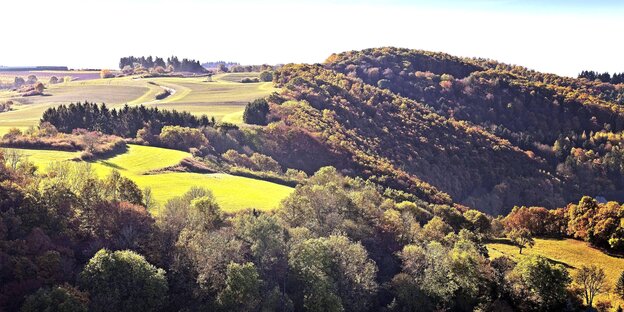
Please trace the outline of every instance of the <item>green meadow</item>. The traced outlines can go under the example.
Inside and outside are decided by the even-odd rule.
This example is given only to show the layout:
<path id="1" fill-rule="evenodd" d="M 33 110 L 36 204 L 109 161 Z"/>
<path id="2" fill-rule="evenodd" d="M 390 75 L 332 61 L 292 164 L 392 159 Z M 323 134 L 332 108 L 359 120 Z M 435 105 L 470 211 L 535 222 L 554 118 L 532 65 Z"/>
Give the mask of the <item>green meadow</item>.
<path id="1" fill-rule="evenodd" d="M 243 73 L 246 75 L 232 74 L 222 74 L 213 76 L 211 82 L 207 81 L 206 77 L 194 78 L 159 78 L 150 80 L 156 83 L 176 90 L 175 94 L 162 100 L 149 103 L 149 105 L 165 109 L 185 110 L 198 115 L 205 114 L 218 120 L 236 123 L 242 123 L 242 115 L 246 104 L 255 99 L 266 96 L 276 91 L 271 82 L 249 83 L 239 83 L 240 79 L 247 77 L 254 77 L 258 75 L 254 73 Z"/>
<path id="2" fill-rule="evenodd" d="M 190 153 L 161 148 L 137 145 L 129 145 L 128 152 L 106 159 L 98 160 L 92 163 L 94 171 L 102 178 L 113 170 L 118 170 L 121 174 L 137 183 L 139 187 L 144 188 L 148 187 L 152 189 L 156 201 L 161 208 L 170 198 L 181 195 L 194 186 L 204 187 L 211 190 L 224 212 L 231 212 L 248 208 L 255 208 L 259 210 L 271 210 L 277 208 L 281 200 L 292 192 L 292 188 L 274 183 L 226 174 L 205 174 L 181 172 L 161 172 L 155 173 L 151 171 L 178 164 L 184 158 L 191 157 Z M 75 158 L 80 153 L 57 151 L 19 149 L 41 170 L 45 170 L 50 163 L 58 161 L 65 161 Z M 158 213 L 157 209 L 151 213 Z"/>
<path id="3" fill-rule="evenodd" d="M 14 102 L 13 110 L 0 114 L 0 136 L 14 126 L 23 130 L 31 126 L 36 126 L 45 109 L 58 105 L 81 101 L 104 103 L 111 109 L 125 105 L 143 105 L 189 112 L 199 115 L 205 114 L 218 120 L 241 124 L 245 105 L 250 101 L 268 95 L 276 90 L 270 82 L 252 83 L 239 83 L 245 77 L 257 77 L 258 73 L 230 73 L 216 75 L 211 78 L 205 77 L 180 78 L 176 77 L 150 78 L 125 77 L 106 79 L 79 80 L 50 85 L 46 85 L 45 96 L 23 97 L 14 91 L 0 91 L 0 102 L 10 100 Z M 184 158 L 191 157 L 190 153 L 167 149 L 135 145 L 130 145 L 128 152 L 114 157 L 93 162 L 93 167 L 100 176 L 108 174 L 112 170 L 117 170 L 123 175 L 133 180 L 142 188 L 149 187 L 153 190 L 156 200 L 161 206 L 170 198 L 181 195 L 193 186 L 202 186 L 211 190 L 224 211 L 233 211 L 246 208 L 253 208 L 267 210 L 276 208 L 281 200 L 291 192 L 292 188 L 268 182 L 225 174 L 206 174 L 175 172 L 149 173 L 151 171 L 178 164 Z M 22 150 L 27 157 L 43 171 L 52 162 L 69 160 L 77 157 L 80 153 L 44 150 Z M 162 101 L 154 99 L 166 87 L 174 92 Z"/>
<path id="4" fill-rule="evenodd" d="M 120 107 L 125 104 L 153 106 L 165 109 L 174 109 L 200 115 L 205 114 L 216 119 L 238 124 L 242 123 L 242 115 L 246 104 L 254 99 L 266 96 L 277 90 L 273 86 L 271 82 L 249 83 L 240 83 L 241 79 L 247 77 L 257 77 L 258 73 L 234 73 L 214 75 L 211 79 L 205 77 L 181 78 L 175 77 L 149 78 L 126 77 L 106 79 L 80 80 L 46 86 L 45 96 L 22 97 L 15 91 L 0 91 L 0 102 L 11 100 L 15 103 L 11 112 L 0 113 L 0 134 L 6 133 L 11 127 L 26 128 L 37 124 L 42 114 L 47 108 L 58 105 L 81 101 L 86 101 L 98 103 L 105 103 L 111 108 Z M 155 100 L 155 96 L 162 91 L 164 87 L 174 90 L 173 94 L 163 100 Z"/>

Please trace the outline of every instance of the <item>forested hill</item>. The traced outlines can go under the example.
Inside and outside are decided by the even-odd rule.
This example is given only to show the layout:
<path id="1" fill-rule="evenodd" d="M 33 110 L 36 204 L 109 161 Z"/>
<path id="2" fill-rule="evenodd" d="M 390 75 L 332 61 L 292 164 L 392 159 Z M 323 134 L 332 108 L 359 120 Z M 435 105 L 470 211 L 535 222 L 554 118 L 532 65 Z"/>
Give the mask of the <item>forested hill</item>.
<path id="1" fill-rule="evenodd" d="M 350 164 L 348 168 L 383 185 L 415 194 L 428 201 L 449 202 L 447 194 L 456 202 L 494 214 L 506 213 L 515 205 L 538 205 L 553 208 L 578 199 L 583 195 L 617 194 L 624 186 L 622 178 L 624 154 L 620 148 L 624 126 L 624 109 L 614 101 L 622 94 L 622 87 L 596 81 L 560 77 L 488 60 L 460 58 L 441 53 L 392 48 L 380 48 L 334 54 L 322 66 L 288 65 L 276 73 L 275 81 L 283 90 L 278 105 L 272 105 L 271 119 L 282 121 L 290 127 L 301 128 L 312 133 L 333 150 L 346 156 Z"/>
<path id="2" fill-rule="evenodd" d="M 405 98 L 320 66 L 292 65 L 279 70 L 275 80 L 283 88 L 282 97 L 294 101 L 273 107 L 274 118 L 279 118 L 290 126 L 303 128 L 315 134 L 331 148 L 349 157 L 358 175 L 363 175 L 383 185 L 413 193 L 428 201 L 448 201 L 444 193 L 449 194 L 455 201 L 493 213 L 504 213 L 506 208 L 521 203 L 550 206 L 554 206 L 563 202 L 561 185 L 557 179 L 546 173 L 547 163 L 514 146 L 507 141 L 470 124 L 441 116 L 418 102 Z"/>

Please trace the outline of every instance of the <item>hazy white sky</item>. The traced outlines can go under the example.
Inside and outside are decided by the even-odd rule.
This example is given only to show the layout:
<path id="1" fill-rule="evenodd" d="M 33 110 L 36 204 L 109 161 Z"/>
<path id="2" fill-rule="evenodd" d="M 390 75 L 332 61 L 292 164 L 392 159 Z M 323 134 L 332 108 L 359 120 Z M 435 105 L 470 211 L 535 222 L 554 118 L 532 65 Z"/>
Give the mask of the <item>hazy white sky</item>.
<path id="1" fill-rule="evenodd" d="M 0 65 L 66 65 L 72 68 L 116 68 L 120 56 L 156 55 L 165 57 L 173 54 L 203 61 L 226 60 L 245 64 L 303 62 L 321 62 L 333 52 L 384 46 L 394 46 L 447 52 L 455 55 L 486 57 L 543 71 L 575 76 L 582 69 L 616 72 L 624 72 L 624 1 L 606 0 L 553 0 L 549 1 L 527 0 L 430 1 L 422 0 L 350 0 L 262 1 L 240 0 L 221 1 L 199 0 L 110 0 L 106 1 L 84 0 L 0 0 L 0 10 L 4 27 L 0 49 Z"/>

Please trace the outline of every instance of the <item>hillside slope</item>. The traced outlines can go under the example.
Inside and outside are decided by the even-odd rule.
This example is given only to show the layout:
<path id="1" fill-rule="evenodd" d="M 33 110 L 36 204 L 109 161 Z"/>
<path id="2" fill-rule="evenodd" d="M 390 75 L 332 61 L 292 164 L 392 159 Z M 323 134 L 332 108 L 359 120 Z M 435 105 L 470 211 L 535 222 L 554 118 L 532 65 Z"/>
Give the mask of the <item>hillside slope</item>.
<path id="1" fill-rule="evenodd" d="M 359 79 L 341 74 L 320 65 L 287 65 L 276 74 L 275 82 L 283 89 L 279 102 L 287 99 L 291 102 L 272 106 L 272 120 L 280 120 L 288 126 L 305 129 L 333 150 L 345 156 L 349 164 L 348 168 L 383 185 L 413 193 L 428 201 L 443 203 L 451 202 L 446 193 L 456 202 L 496 214 L 503 213 L 515 205 L 520 204 L 555 206 L 564 203 L 560 181 L 544 171 L 548 164 L 502 139 L 468 123 L 442 116 L 420 103 L 366 83 Z"/>
<path id="2" fill-rule="evenodd" d="M 619 102 L 624 86 L 541 73 L 519 66 L 503 64 L 492 60 L 459 58 L 440 53 L 394 48 L 379 48 L 333 54 L 326 62 L 326 67 L 351 77 L 359 78 L 365 83 L 387 89 L 392 92 L 419 102 L 445 117 L 469 122 L 495 135 L 510 141 L 512 145 L 533 153 L 548 162 L 548 171 L 562 180 L 566 186 L 565 195 L 570 202 L 576 200 L 583 195 L 604 195 L 613 199 L 620 199 L 624 188 L 622 160 L 624 160 L 622 134 L 624 130 L 624 108 Z"/>

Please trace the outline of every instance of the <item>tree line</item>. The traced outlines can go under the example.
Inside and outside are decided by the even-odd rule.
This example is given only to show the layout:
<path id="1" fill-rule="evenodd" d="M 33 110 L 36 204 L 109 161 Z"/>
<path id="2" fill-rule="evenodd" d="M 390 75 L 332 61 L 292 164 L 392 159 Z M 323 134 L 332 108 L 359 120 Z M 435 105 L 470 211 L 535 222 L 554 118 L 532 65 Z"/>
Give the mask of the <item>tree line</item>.
<path id="1" fill-rule="evenodd" d="M 503 219 L 508 232 L 516 231 L 525 232 L 525 235 L 540 237 L 568 237 L 586 241 L 594 246 L 618 253 L 624 252 L 624 225 L 621 221 L 624 216 L 624 206 L 614 202 L 600 203 L 595 199 L 585 195 L 578 203 L 571 203 L 564 207 L 551 210 L 540 207 L 516 207 Z"/>
<path id="2" fill-rule="evenodd" d="M 210 119 L 205 115 L 197 117 L 187 112 L 179 112 L 175 110 L 160 110 L 157 108 L 148 108 L 142 105 L 131 107 L 127 105 L 119 109 L 110 109 L 104 104 L 99 105 L 95 103 L 81 102 L 49 108 L 42 115 L 41 122 L 48 122 L 61 132 L 66 133 L 70 133 L 75 129 L 86 129 L 92 131 L 98 131 L 107 134 L 112 134 L 126 138 L 135 138 L 139 130 L 149 123 L 162 128 L 164 126 L 179 126 L 196 128 L 214 125 L 214 119 Z"/>
<path id="3" fill-rule="evenodd" d="M 617 84 L 624 83 L 624 73 L 615 73 L 612 75 L 607 72 L 602 73 L 591 71 L 583 70 L 578 76 L 578 78 L 585 78 L 591 81 L 599 80 L 605 83 Z"/>
<path id="4" fill-rule="evenodd" d="M 138 57 L 131 56 L 120 58 L 119 64 L 119 68 L 123 69 L 127 67 L 134 68 L 136 63 L 146 69 L 150 69 L 158 67 L 166 68 L 169 67 L 174 70 L 172 71 L 181 72 L 204 73 L 208 71 L 202 66 L 198 60 L 184 58 L 180 61 L 177 56 L 172 56 L 167 58 L 166 61 L 160 57 L 144 56 Z"/>

